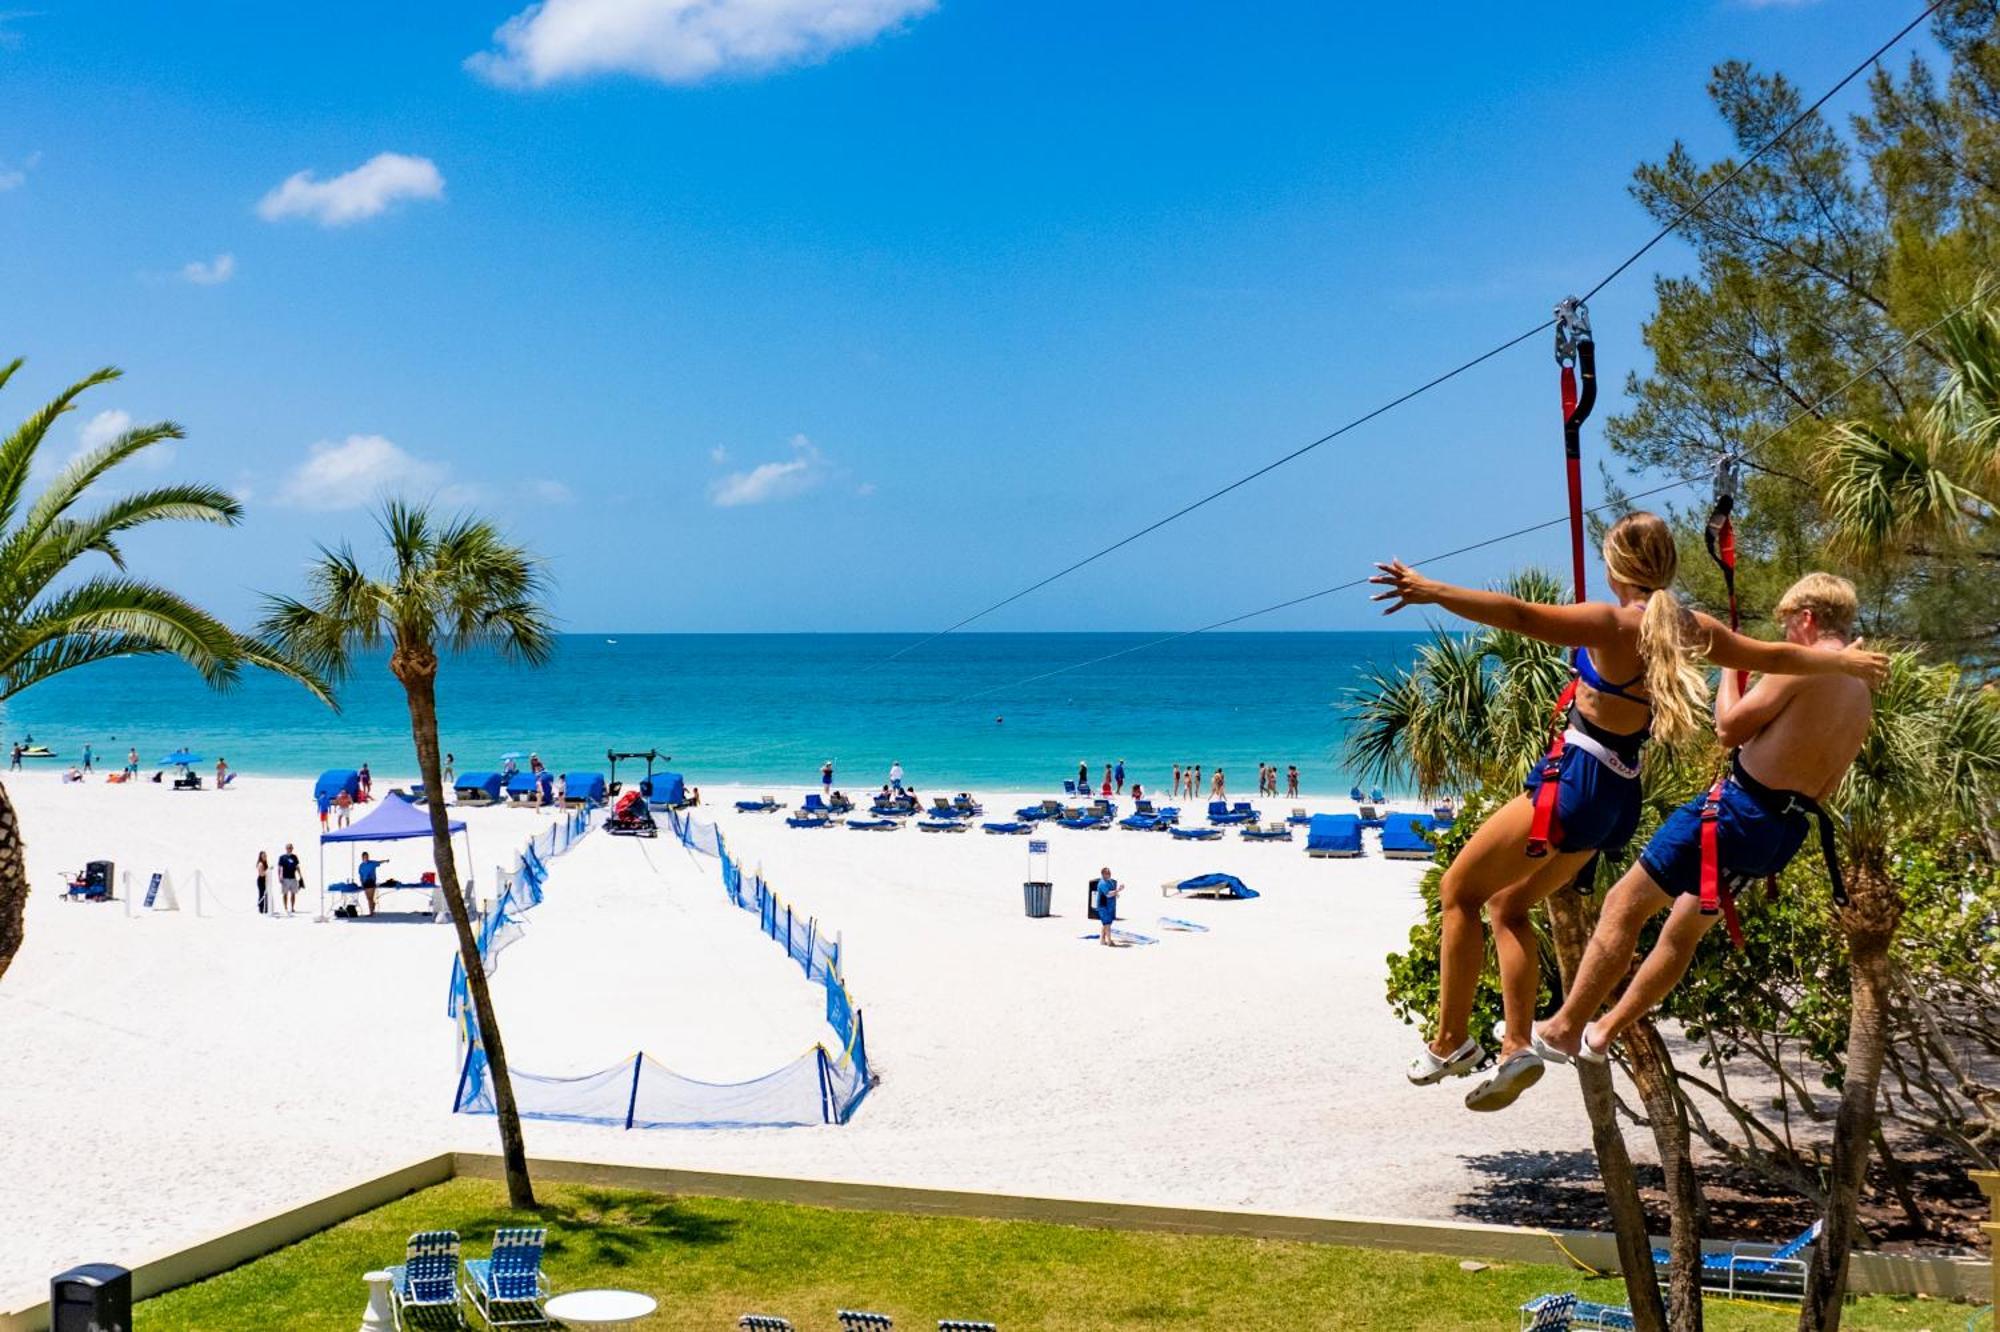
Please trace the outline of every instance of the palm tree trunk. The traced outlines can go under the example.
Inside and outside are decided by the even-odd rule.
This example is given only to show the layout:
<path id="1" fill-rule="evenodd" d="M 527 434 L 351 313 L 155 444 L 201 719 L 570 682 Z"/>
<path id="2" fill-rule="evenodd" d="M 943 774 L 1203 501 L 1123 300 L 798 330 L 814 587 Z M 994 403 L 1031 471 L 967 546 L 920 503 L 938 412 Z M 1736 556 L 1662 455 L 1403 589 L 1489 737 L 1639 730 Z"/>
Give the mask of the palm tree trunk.
<path id="1" fill-rule="evenodd" d="M 1822 1235 L 1814 1250 L 1798 1324 L 1802 1332 L 1836 1332 L 1841 1319 L 1850 1255 L 1857 1233 L 1860 1196 L 1868 1161 L 1873 1151 L 1877 1101 L 1885 1051 L 1890 988 L 1889 946 L 1900 915 L 1900 902 L 1893 885 L 1882 874 L 1856 866 L 1850 887 L 1853 897 L 1840 920 L 1849 940 L 1851 1014 L 1841 1101 L 1836 1117 Z"/>
<path id="2" fill-rule="evenodd" d="M 1643 1101 L 1663 1167 L 1670 1214 L 1669 1281 L 1666 1303 L 1671 1332 L 1700 1332 L 1703 1325 L 1701 1235 L 1704 1212 L 1702 1195 L 1691 1157 L 1690 1133 L 1685 1107 L 1676 1091 L 1671 1053 L 1654 1023 L 1649 1018 L 1634 1025 L 1623 1037 L 1621 1046 L 1626 1064 Z"/>
<path id="3" fill-rule="evenodd" d="M 1665 1314 L 1651 1255 L 1651 1241 L 1629 1153 L 1616 1120 L 1616 1105 L 1608 1066 L 1579 1061 L 1577 1068 L 1616 1241 L 1620 1267 L 1637 1332 L 1666 1332 Z M 1565 887 L 1547 900 L 1560 969 L 1567 988 L 1580 961 L 1595 920 L 1595 909 L 1587 899 Z"/>
<path id="4" fill-rule="evenodd" d="M 12 961 L 23 945 L 25 934 L 25 905 L 29 891 L 25 862 L 25 850 L 16 813 L 4 785 L 0 785 L 0 978 L 4 977 Z"/>
<path id="5" fill-rule="evenodd" d="M 525 1141 L 487 980 L 456 868 L 442 781 L 435 698 L 435 666 L 428 672 L 399 665 L 397 673 L 404 683 L 421 777 L 427 794 L 437 872 L 458 939 L 459 952 L 493 1086 L 510 1205 L 519 1211 L 536 1208 L 525 1150 Z"/>

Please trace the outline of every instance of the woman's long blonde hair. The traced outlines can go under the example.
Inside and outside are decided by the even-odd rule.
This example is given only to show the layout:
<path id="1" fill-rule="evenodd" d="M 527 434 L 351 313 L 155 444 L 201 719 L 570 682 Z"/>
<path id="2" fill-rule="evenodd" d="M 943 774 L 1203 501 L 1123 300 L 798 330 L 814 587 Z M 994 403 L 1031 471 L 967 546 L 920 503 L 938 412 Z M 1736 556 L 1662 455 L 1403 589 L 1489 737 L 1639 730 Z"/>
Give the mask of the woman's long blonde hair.
<path id="1" fill-rule="evenodd" d="M 1636 647 L 1644 666 L 1644 681 L 1653 712 L 1652 733 L 1665 744 L 1674 745 L 1697 733 L 1708 698 L 1706 678 L 1696 662 L 1696 648 L 1690 632 L 1692 619 L 1670 588 L 1678 571 L 1678 549 L 1669 525 L 1654 513 L 1639 511 L 1622 516 L 1607 532 L 1601 553 L 1611 578 L 1645 592 L 1645 604 Z"/>

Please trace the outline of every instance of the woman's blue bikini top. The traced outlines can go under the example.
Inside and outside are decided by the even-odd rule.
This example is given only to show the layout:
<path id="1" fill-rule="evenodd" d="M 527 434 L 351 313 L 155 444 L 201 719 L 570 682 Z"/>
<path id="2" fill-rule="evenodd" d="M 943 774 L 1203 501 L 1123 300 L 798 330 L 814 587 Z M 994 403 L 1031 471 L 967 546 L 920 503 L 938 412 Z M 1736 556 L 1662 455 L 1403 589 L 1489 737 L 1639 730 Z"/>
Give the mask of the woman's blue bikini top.
<path id="1" fill-rule="evenodd" d="M 1622 683 L 1614 683 L 1603 678 L 1595 668 L 1587 649 L 1580 647 L 1575 650 L 1572 666 L 1580 680 L 1598 693 L 1615 696 L 1650 708 L 1650 700 L 1629 691 L 1644 680 L 1645 673 L 1643 667 L 1640 674 Z"/>

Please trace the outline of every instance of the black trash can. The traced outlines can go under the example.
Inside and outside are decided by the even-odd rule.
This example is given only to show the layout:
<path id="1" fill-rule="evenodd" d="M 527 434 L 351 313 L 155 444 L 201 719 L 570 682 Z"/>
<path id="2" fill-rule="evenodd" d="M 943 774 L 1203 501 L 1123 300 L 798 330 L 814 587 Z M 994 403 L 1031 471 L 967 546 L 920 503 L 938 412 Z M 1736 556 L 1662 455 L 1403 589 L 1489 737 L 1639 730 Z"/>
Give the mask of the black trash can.
<path id="1" fill-rule="evenodd" d="M 128 1270 L 112 1264 L 92 1263 L 74 1267 L 51 1278 L 50 1332 L 132 1332 L 131 1274 Z"/>
<path id="2" fill-rule="evenodd" d="M 1025 881 L 1023 885 L 1025 915 L 1030 918 L 1048 918 L 1051 914 L 1053 883 L 1044 881 Z"/>
<path id="3" fill-rule="evenodd" d="M 110 898 L 114 893 L 114 863 L 107 860 L 94 860 L 86 863 L 83 877 L 88 896 Z"/>

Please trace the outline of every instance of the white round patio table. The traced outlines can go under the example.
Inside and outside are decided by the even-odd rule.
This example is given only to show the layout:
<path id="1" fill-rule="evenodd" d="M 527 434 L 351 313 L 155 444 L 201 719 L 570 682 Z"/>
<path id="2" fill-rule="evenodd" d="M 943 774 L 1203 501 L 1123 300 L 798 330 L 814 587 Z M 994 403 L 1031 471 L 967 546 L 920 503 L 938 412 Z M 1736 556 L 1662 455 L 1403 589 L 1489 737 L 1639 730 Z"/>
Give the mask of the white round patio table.
<path id="1" fill-rule="evenodd" d="M 658 1304 L 652 1297 L 629 1291 L 598 1289 L 569 1292 L 550 1298 L 545 1305 L 546 1316 L 570 1326 L 584 1328 L 614 1328 L 634 1322 L 655 1312 Z"/>

